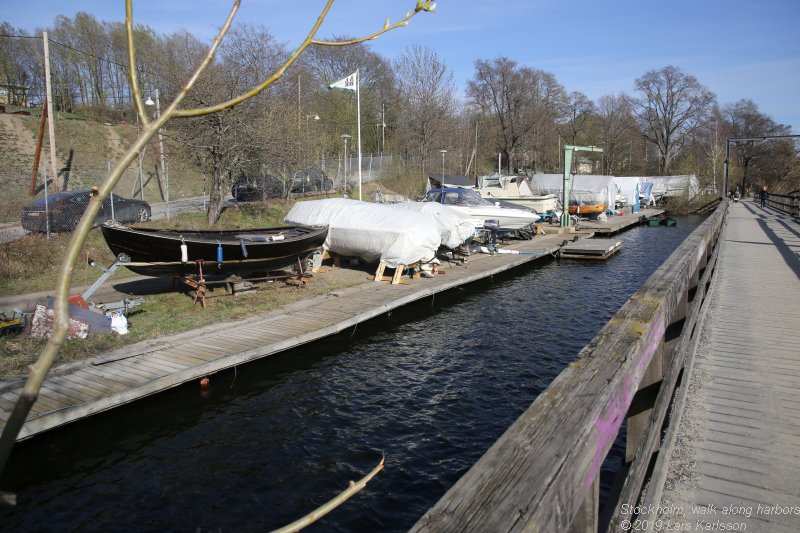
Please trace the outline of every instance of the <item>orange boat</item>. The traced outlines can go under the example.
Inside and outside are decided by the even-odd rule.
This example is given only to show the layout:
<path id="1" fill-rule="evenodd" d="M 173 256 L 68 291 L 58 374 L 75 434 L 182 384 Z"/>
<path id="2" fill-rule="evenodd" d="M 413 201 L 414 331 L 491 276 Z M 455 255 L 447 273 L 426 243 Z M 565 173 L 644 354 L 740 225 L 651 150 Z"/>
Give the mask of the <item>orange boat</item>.
<path id="1" fill-rule="evenodd" d="M 605 194 L 588 191 L 571 191 L 568 211 L 570 215 L 582 215 L 591 216 L 598 215 L 605 212 L 607 205 L 605 201 Z"/>
<path id="2" fill-rule="evenodd" d="M 599 204 L 588 204 L 590 205 L 583 204 L 579 205 L 575 204 L 571 204 L 568 210 L 569 214 L 574 215 L 597 215 L 605 212 L 606 208 L 606 203 L 601 203 Z"/>

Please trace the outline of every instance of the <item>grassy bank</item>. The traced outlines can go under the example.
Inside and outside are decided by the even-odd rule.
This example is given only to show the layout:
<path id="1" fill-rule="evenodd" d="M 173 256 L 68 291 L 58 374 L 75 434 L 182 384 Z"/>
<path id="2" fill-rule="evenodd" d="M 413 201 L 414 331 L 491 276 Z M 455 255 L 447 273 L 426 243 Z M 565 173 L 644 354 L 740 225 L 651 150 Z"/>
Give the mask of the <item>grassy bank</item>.
<path id="1" fill-rule="evenodd" d="M 258 284 L 256 290 L 228 297 L 222 289 L 208 293 L 207 309 L 193 305 L 189 292 L 172 292 L 146 296 L 144 304 L 131 310 L 129 317 L 129 334 L 122 336 L 112 333 L 94 335 L 84 340 L 68 340 L 59 355 L 58 364 L 76 361 L 106 351 L 141 341 L 200 327 L 224 320 L 234 320 L 258 313 L 262 313 L 290 303 L 361 283 L 367 279 L 366 273 L 358 270 L 336 269 L 331 272 L 316 274 L 307 288 L 298 288 L 279 282 Z M 70 235 L 66 234 L 53 237 L 48 241 L 44 236 L 30 235 L 18 241 L 0 245 L 0 294 L 19 294 L 33 291 L 53 289 Z M 267 204 L 247 204 L 235 209 L 226 210 L 217 227 L 237 229 L 283 225 L 283 218 L 294 202 L 274 201 Z M 45 342 L 22 335 L 0 338 L 0 379 L 21 373 L 26 366 L 36 360 Z M 109 265 L 114 258 L 103 240 L 100 229 L 93 229 L 81 255 Z M 206 226 L 204 213 L 177 216 L 170 220 L 149 223 L 160 227 L 186 228 Z M 96 280 L 101 272 L 85 264 L 76 266 L 74 286 L 89 284 Z M 114 275 L 121 278 L 130 276 L 126 269 L 122 269 Z"/>
<path id="2" fill-rule="evenodd" d="M 195 306 L 189 293 L 173 292 L 147 296 L 144 304 L 131 310 L 128 317 L 129 333 L 121 336 L 114 332 L 94 335 L 84 340 L 75 339 L 67 341 L 62 349 L 56 364 L 62 364 L 81 360 L 93 355 L 142 341 L 201 327 L 225 320 L 234 320 L 269 311 L 284 305 L 362 283 L 368 278 L 364 271 L 345 269 L 336 269 L 330 272 L 316 274 L 306 288 L 298 288 L 279 281 L 257 284 L 257 290 L 230 296 L 220 289 L 207 293 L 207 307 Z M 35 361 L 46 341 L 25 336 L 0 338 L 0 380 L 18 374 Z"/>

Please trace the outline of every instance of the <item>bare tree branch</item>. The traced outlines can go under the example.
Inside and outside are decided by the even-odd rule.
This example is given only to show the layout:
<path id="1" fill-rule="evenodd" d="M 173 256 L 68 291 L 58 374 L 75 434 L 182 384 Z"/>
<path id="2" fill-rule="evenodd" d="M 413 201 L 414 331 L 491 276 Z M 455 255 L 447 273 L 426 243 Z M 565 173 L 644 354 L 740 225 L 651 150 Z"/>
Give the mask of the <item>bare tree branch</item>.
<path id="1" fill-rule="evenodd" d="M 384 467 L 385 457 L 382 457 L 377 466 L 369 473 L 357 482 L 350 481 L 348 488 L 343 491 L 337 496 L 300 519 L 279 529 L 273 531 L 272 533 L 287 533 L 299 531 L 315 522 L 336 508 L 365 487 L 367 483 L 373 479 Z"/>

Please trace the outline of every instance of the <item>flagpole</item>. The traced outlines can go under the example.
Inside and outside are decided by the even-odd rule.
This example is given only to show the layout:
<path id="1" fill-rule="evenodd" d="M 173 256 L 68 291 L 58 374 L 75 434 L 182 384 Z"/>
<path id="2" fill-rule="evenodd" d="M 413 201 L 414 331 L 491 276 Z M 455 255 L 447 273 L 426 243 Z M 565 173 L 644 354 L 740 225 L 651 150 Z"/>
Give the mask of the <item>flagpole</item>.
<path id="1" fill-rule="evenodd" d="M 360 73 L 358 69 L 356 71 L 356 84 L 357 106 L 357 126 L 358 148 L 358 169 L 359 191 L 359 200 L 362 200 L 362 158 L 361 133 L 360 104 Z"/>

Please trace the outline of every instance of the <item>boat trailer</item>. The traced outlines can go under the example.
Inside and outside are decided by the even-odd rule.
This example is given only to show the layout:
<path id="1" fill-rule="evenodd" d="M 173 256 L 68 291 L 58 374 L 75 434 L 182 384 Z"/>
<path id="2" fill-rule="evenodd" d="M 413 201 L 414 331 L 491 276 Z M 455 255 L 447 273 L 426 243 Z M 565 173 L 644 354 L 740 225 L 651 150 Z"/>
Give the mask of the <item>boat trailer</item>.
<path id="1" fill-rule="evenodd" d="M 104 272 L 81 296 L 69 296 L 69 302 L 84 308 L 97 311 L 102 313 L 111 312 L 122 310 L 126 316 L 129 308 L 143 304 L 143 298 L 128 299 L 112 302 L 96 304 L 90 301 L 92 296 L 116 271 L 121 266 L 131 263 L 131 258 L 122 252 L 115 261 L 107 268 L 97 264 L 93 259 L 88 258 L 88 265 Z"/>

